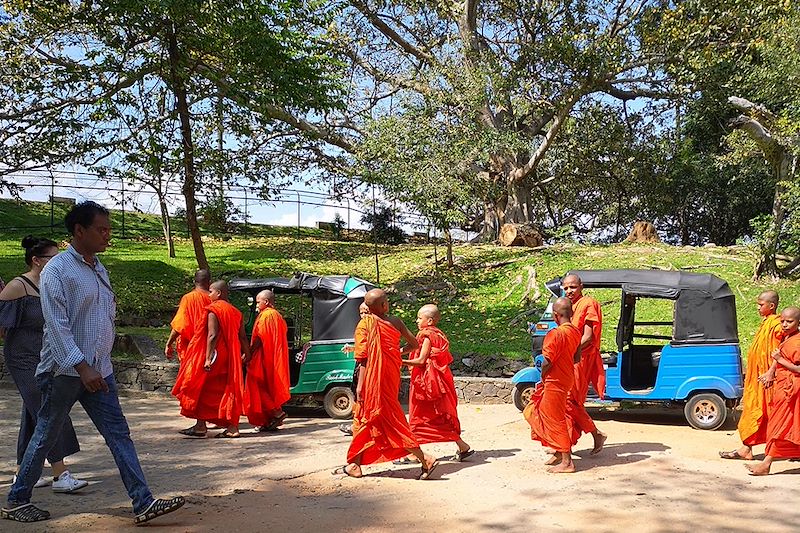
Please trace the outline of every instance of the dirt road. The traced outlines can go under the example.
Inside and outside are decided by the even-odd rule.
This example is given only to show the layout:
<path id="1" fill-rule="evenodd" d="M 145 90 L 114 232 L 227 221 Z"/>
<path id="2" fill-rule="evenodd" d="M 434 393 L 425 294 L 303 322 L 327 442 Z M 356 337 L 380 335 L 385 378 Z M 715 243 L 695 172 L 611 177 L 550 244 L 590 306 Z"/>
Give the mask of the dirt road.
<path id="1" fill-rule="evenodd" d="M 175 432 L 188 424 L 178 414 L 177 402 L 162 396 L 130 396 L 122 399 L 146 475 L 155 495 L 185 494 L 189 502 L 183 510 L 153 522 L 151 529 L 170 531 L 395 531 L 412 529 L 430 531 L 590 531 L 595 532 L 748 531 L 796 531 L 800 520 L 800 508 L 795 501 L 800 482 L 800 463 L 784 462 L 774 464 L 775 475 L 763 478 L 748 477 L 742 462 L 718 460 L 716 451 L 737 446 L 735 430 L 706 432 L 689 429 L 680 415 L 639 411 L 624 413 L 594 413 L 600 428 L 610 436 L 602 454 L 590 458 L 591 437 L 584 436 L 574 451 L 578 472 L 571 475 L 545 474 L 542 464 L 546 457 L 539 444 L 531 442 L 527 425 L 513 405 L 460 406 L 465 439 L 479 452 L 463 463 L 443 462 L 430 481 L 415 481 L 419 468 L 385 464 L 368 466 L 361 480 L 329 474 L 343 462 L 350 439 L 336 429 L 337 422 L 313 412 L 297 412 L 277 434 L 256 434 L 243 424 L 243 439 L 185 439 Z M 69 460 L 73 470 L 92 484 L 78 495 L 54 495 L 49 488 L 36 489 L 33 500 L 52 512 L 53 520 L 29 526 L 0 521 L 0 531 L 117 531 L 134 530 L 130 504 L 108 450 L 79 405 L 72 411 L 83 451 Z M 0 460 L 3 501 L 13 472 L 16 431 L 20 403 L 13 389 L 0 389 Z M 454 454 L 455 445 L 432 445 L 428 451 L 442 457 Z"/>

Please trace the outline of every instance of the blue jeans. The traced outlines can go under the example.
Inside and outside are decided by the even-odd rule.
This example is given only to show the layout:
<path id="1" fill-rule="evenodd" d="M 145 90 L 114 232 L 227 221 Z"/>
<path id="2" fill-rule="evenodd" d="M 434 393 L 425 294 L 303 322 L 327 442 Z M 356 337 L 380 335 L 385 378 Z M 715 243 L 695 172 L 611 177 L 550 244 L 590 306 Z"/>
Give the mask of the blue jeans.
<path id="1" fill-rule="evenodd" d="M 11 507 L 30 502 L 33 486 L 42 474 L 44 460 L 57 441 L 63 425 L 73 405 L 79 401 L 103 437 L 115 460 L 122 480 L 132 501 L 135 514 L 143 513 L 154 499 L 148 487 L 133 443 L 131 439 L 128 425 L 120 406 L 116 384 L 113 374 L 105 378 L 109 391 L 91 393 L 86 390 L 78 377 L 66 376 L 54 376 L 51 372 L 36 376 L 42 393 L 42 401 L 35 430 L 19 467 L 19 472 L 8 496 L 8 502 Z"/>

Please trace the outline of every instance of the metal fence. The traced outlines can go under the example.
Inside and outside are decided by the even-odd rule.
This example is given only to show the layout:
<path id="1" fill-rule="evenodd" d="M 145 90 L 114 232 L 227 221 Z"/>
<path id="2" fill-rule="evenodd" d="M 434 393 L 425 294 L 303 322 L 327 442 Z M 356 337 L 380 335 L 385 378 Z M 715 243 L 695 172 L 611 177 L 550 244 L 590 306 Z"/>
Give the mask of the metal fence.
<path id="1" fill-rule="evenodd" d="M 318 223 L 333 223 L 331 211 L 339 213 L 348 231 L 360 225 L 361 218 L 371 209 L 369 200 L 375 192 L 362 186 L 360 193 L 338 194 L 288 188 L 270 188 L 241 185 L 225 185 L 223 195 L 230 209 L 233 232 L 247 234 L 252 224 L 294 226 L 299 238 L 302 228 L 315 227 L 308 217 L 325 209 L 330 213 L 312 217 Z M 7 225 L 0 219 L 0 231 L 21 230 L 41 230 L 61 228 L 61 220 L 55 216 L 56 207 L 59 203 L 86 200 L 93 200 L 109 208 L 121 211 L 119 237 L 125 238 L 127 231 L 126 214 L 133 212 L 160 215 L 158 196 L 155 190 L 139 185 L 133 187 L 127 180 L 78 171 L 30 170 L 3 177 L 2 179 L 17 188 L 18 198 L 50 203 L 50 224 Z M 431 226 L 428 220 L 405 205 L 393 204 L 393 212 L 397 214 L 393 224 L 421 234 L 430 235 Z M 169 207 L 170 215 L 174 222 L 186 222 L 179 214 L 184 205 L 184 198 L 178 184 L 168 184 L 162 191 Z M 218 189 L 212 193 L 197 193 L 195 197 L 201 205 L 221 196 Z M 280 216 L 269 217 L 265 208 L 273 208 L 282 206 Z M 1 197 L 12 198 L 11 194 L 3 190 Z"/>

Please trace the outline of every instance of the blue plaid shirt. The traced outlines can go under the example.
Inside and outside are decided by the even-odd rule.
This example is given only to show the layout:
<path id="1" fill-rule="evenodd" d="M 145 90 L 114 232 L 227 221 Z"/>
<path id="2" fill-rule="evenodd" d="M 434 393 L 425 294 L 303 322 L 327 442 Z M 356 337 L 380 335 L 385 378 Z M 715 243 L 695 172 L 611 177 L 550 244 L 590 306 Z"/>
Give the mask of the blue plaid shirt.
<path id="1" fill-rule="evenodd" d="M 53 371 L 57 375 L 79 376 L 74 366 L 84 361 L 95 369 L 105 378 L 112 374 L 113 369 L 110 355 L 115 338 L 114 327 L 116 304 L 107 271 L 96 257 L 94 267 L 90 264 L 71 246 L 48 261 L 40 276 L 40 290 L 42 309 L 45 320 L 41 360 L 37 370 L 37 374 Z"/>

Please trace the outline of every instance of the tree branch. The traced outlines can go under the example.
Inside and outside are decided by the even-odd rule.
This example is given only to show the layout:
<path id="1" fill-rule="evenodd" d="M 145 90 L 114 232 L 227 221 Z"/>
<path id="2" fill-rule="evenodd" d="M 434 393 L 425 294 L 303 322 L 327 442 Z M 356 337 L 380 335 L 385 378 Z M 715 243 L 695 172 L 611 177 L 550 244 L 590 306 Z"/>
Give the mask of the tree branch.
<path id="1" fill-rule="evenodd" d="M 429 54 L 421 50 L 405 39 L 386 23 L 361 0 L 351 0 L 351 4 L 368 19 L 371 24 L 379 31 L 406 52 L 416 57 L 420 60 L 429 63 L 435 63 L 435 58 Z"/>

